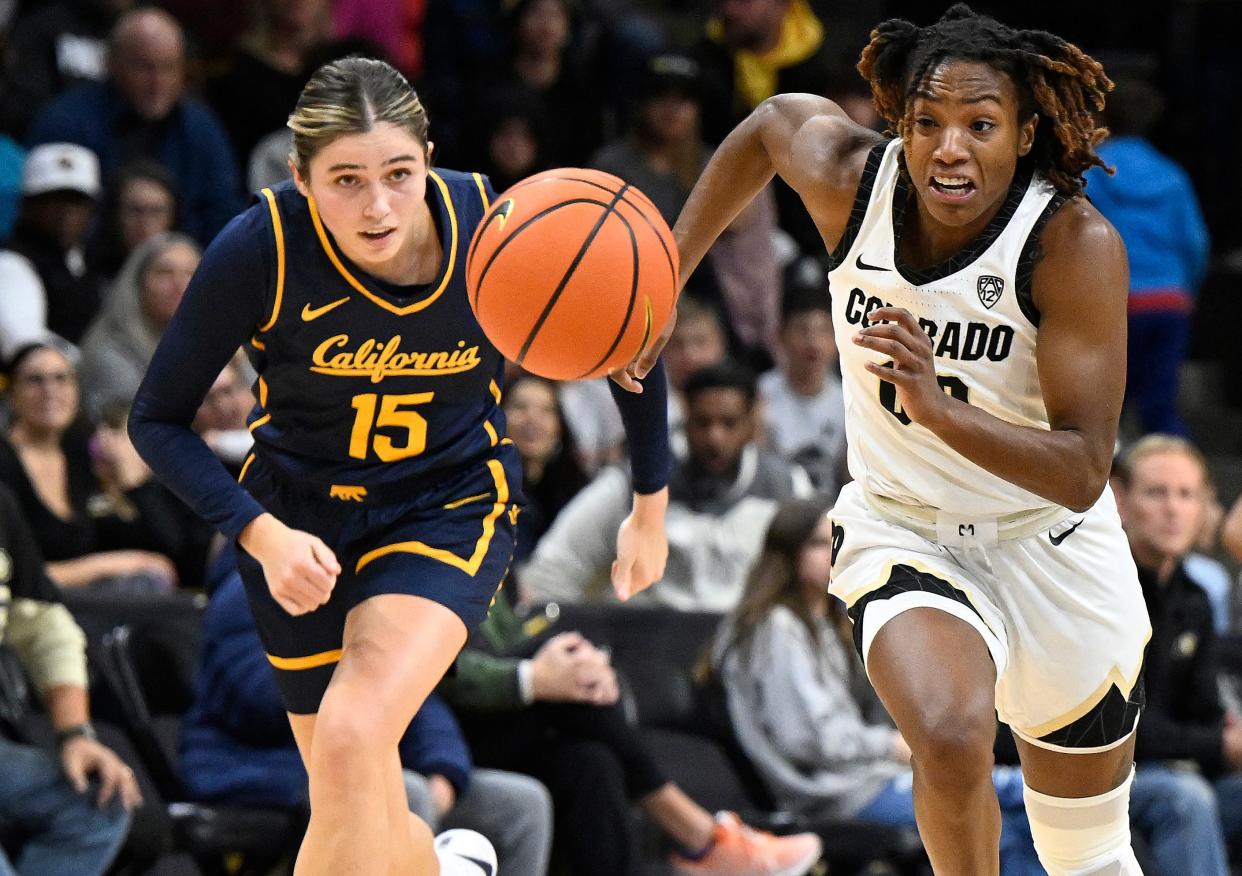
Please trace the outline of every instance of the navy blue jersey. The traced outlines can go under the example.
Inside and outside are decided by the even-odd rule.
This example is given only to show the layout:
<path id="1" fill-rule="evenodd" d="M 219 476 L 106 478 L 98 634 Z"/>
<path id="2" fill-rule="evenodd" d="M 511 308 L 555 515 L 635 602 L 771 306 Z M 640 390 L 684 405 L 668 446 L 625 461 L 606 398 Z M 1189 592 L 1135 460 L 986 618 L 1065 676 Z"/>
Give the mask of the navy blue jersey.
<path id="1" fill-rule="evenodd" d="M 260 375 L 256 394 L 260 402 L 250 421 L 262 462 L 316 495 L 353 502 L 404 500 L 490 455 L 505 438 L 500 408 L 502 360 L 472 316 L 464 283 L 464 255 L 492 195 L 486 177 L 439 169 L 428 174 L 427 195 L 444 249 L 439 276 L 428 286 L 393 286 L 370 276 L 344 258 L 308 201 L 289 182 L 261 193 L 255 204 L 231 221 L 210 245 L 154 355 L 131 411 L 128 429 L 136 447 L 158 476 L 198 513 L 232 539 L 265 509 L 246 489 L 236 483 L 190 426 L 209 387 L 240 346 L 247 349 Z M 630 442 L 635 490 L 647 494 L 667 483 L 669 462 L 665 375 L 658 363 L 640 396 L 613 387 Z"/>
<path id="2" fill-rule="evenodd" d="M 469 305 L 465 285 L 465 256 L 470 239 L 490 201 L 481 175 L 432 170 L 427 179 L 428 199 L 444 250 L 439 275 L 427 286 L 396 287 L 371 277 L 349 263 L 323 225 L 313 204 L 289 182 L 261 192 L 261 208 L 268 210 L 276 270 L 270 279 L 269 308 L 247 348 L 259 376 L 258 405 L 249 424 L 263 460 L 339 498 L 364 497 L 402 485 L 406 494 L 424 478 L 484 458 L 505 434 L 500 404 L 503 361 L 478 324 Z"/>

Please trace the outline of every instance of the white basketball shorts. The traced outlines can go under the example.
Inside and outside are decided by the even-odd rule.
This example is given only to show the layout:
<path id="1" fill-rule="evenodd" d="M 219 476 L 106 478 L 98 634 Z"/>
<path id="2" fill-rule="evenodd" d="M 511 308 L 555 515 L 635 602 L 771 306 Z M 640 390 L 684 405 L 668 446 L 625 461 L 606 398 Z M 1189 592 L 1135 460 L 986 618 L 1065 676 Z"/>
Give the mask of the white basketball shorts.
<path id="1" fill-rule="evenodd" d="M 1087 513 L 1062 516 L 1048 528 L 1008 537 L 995 519 L 950 518 L 902 526 L 884 506 L 868 500 L 857 482 L 844 487 L 832 512 L 834 554 L 830 592 L 845 602 L 854 625 L 854 640 L 865 663 L 872 640 L 887 621 L 910 608 L 931 607 L 956 615 L 977 630 L 986 643 L 996 667 L 996 707 L 1000 719 L 1027 742 L 1054 750 L 1085 753 L 1113 748 L 1132 734 L 1142 704 L 1141 661 L 1151 630 L 1137 572 L 1109 489 Z"/>

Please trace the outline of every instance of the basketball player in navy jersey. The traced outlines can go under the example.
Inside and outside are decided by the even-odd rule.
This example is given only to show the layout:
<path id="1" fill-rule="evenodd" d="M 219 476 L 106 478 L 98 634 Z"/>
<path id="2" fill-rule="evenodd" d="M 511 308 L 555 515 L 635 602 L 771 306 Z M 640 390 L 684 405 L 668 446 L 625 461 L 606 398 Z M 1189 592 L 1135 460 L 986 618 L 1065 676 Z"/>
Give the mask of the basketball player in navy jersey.
<path id="1" fill-rule="evenodd" d="M 293 181 L 268 189 L 211 244 L 154 358 L 129 418 L 132 440 L 158 475 L 238 546 L 240 570 L 310 778 L 311 820 L 294 869 L 297 874 L 490 874 L 495 866 L 472 845 L 455 853 L 408 813 L 396 745 L 410 719 L 484 616 L 509 564 L 519 506 L 520 466 L 499 406 L 503 363 L 469 310 L 464 281 L 465 249 L 494 195 L 481 175 L 431 170 L 426 114 L 404 77 L 382 62 L 350 58 L 317 70 L 291 115 Z M 617 393 L 633 451 L 635 509 L 621 528 L 614 582 L 622 597 L 660 578 L 667 550 L 663 527 L 669 461 L 663 377 L 657 376 L 644 394 Z M 240 345 L 247 348 L 258 374 L 258 405 L 249 420 L 256 446 L 235 483 L 189 425 L 212 381 Z"/>
<path id="2" fill-rule="evenodd" d="M 845 392 L 849 468 L 853 477 L 832 511 L 834 551 L 831 592 L 847 603 L 867 672 L 912 750 L 918 824 L 936 872 L 948 876 L 998 873 L 999 812 L 989 778 L 997 712 L 1013 730 L 1023 762 L 1029 820 L 1041 861 L 1052 876 L 1130 876 L 1139 872 L 1130 844 L 1127 810 L 1148 618 L 1107 482 L 1124 385 L 1127 265 L 1119 235 L 1081 195 L 1084 170 L 1101 163 L 1092 148 L 1104 135 L 1092 120 L 1111 84 L 1098 63 L 1055 35 L 1006 27 L 959 4 L 930 28 L 890 19 L 876 29 L 858 64 L 896 138 L 888 141 L 856 125 L 833 102 L 807 94 L 780 95 L 764 102 L 727 137 L 696 185 L 675 228 L 684 280 L 722 230 L 776 173 L 799 193 L 825 241 Z M 655 350 L 631 366 L 630 376 L 642 376 Z"/>

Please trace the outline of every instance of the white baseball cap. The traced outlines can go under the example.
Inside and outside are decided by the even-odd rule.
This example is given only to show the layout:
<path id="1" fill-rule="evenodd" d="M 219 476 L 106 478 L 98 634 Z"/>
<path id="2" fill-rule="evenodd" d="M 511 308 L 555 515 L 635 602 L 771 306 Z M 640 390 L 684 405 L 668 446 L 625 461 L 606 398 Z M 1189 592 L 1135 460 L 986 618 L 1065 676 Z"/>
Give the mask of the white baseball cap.
<path id="1" fill-rule="evenodd" d="M 100 169 L 98 157 L 88 148 L 73 143 L 51 143 L 34 147 L 27 156 L 23 167 L 22 196 L 32 196 L 54 191 L 74 191 L 96 199 L 100 192 Z"/>

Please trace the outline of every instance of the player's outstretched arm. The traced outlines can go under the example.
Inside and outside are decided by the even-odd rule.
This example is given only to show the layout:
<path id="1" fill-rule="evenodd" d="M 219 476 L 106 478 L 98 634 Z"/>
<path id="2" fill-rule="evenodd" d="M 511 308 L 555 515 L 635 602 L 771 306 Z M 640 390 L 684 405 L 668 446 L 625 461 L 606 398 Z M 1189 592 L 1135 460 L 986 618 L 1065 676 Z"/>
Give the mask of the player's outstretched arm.
<path id="1" fill-rule="evenodd" d="M 1128 271 L 1123 243 L 1113 228 L 1085 199 L 1076 199 L 1061 209 L 1045 228 L 1040 247 L 1045 255 L 1035 268 L 1032 291 L 1040 317 L 1036 355 L 1041 388 L 1050 426 L 1048 430 L 1011 424 L 945 393 L 937 381 L 930 341 L 908 310 L 882 307 L 868 315 L 871 321 L 886 321 L 861 330 L 853 341 L 894 361 L 894 368 L 868 362 L 868 371 L 895 385 L 899 403 L 913 421 L 929 429 L 957 452 L 996 475 L 1064 507 L 1083 512 L 1097 501 L 1107 481 L 1124 391 L 1126 363 L 1126 303 L 1128 292 Z"/>
<path id="2" fill-rule="evenodd" d="M 680 256 L 680 281 L 683 286 L 717 238 L 777 173 L 799 193 L 817 199 L 823 195 L 815 190 L 829 179 L 820 164 L 839 158 L 838 150 L 854 126 L 834 102 L 809 94 L 780 94 L 764 101 L 719 145 L 692 190 L 673 229 Z"/>
<path id="3" fill-rule="evenodd" d="M 874 142 L 877 136 L 854 124 L 834 102 L 811 94 L 780 94 L 764 101 L 726 137 L 714 154 L 688 197 L 673 230 L 680 256 L 679 290 L 684 285 L 715 241 L 776 174 L 797 191 L 820 227 L 833 227 L 837 212 L 844 227 L 862 169 L 861 161 L 855 170 L 848 158 L 865 139 Z M 673 320 L 627 371 L 640 379 L 650 371 L 672 332 Z"/>

